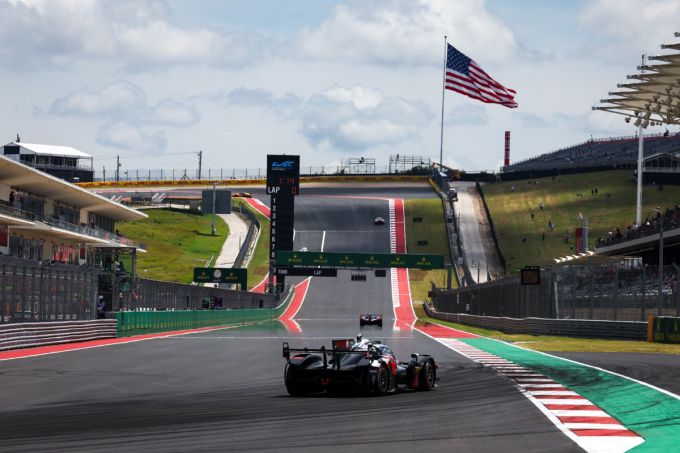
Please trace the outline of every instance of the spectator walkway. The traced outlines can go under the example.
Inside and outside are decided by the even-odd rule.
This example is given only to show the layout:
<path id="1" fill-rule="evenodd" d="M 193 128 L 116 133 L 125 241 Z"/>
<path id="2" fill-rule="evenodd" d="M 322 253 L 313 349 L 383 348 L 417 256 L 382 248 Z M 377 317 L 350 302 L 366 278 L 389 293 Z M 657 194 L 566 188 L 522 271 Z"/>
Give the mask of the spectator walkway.
<path id="1" fill-rule="evenodd" d="M 228 235 L 223 245 L 220 253 L 215 262 L 215 267 L 233 267 L 234 262 L 239 252 L 240 248 L 248 233 L 248 224 L 238 215 L 234 213 L 230 214 L 219 214 L 217 215 L 227 223 L 229 230 Z"/>
<path id="2" fill-rule="evenodd" d="M 478 283 L 483 283 L 487 281 L 487 272 L 488 260 L 484 245 L 484 239 L 480 230 L 480 222 L 489 221 L 485 219 L 484 210 L 480 213 L 475 204 L 483 203 L 474 185 L 470 185 L 462 186 L 454 183 L 458 188 L 458 198 L 457 207 L 459 215 L 459 232 L 460 232 L 466 260 L 473 280 Z M 474 199 L 479 197 L 479 201 Z"/>

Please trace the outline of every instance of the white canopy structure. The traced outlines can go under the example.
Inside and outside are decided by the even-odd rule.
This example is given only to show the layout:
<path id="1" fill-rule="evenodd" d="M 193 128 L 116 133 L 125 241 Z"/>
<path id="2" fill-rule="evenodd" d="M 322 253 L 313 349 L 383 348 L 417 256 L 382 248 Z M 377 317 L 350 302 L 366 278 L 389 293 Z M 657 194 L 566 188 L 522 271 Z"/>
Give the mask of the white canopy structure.
<path id="1" fill-rule="evenodd" d="M 680 53 L 647 57 L 647 62 L 637 67 L 640 73 L 626 76 L 631 82 L 616 85 L 623 90 L 608 93 L 611 98 L 600 100 L 601 105 L 592 108 L 596 110 L 601 110 L 619 114 L 636 120 L 635 125 L 645 128 L 649 125 L 674 124 L 680 124 Z M 680 43 L 674 44 L 662 44 L 660 48 L 680 51 Z M 680 38 L 680 33 L 675 32 L 675 36 Z"/>
<path id="2" fill-rule="evenodd" d="M 600 100 L 601 105 L 594 106 L 592 110 L 599 110 L 624 115 L 626 123 L 634 120 L 634 125 L 638 127 L 639 143 L 637 174 L 637 201 L 636 222 L 639 226 L 641 219 L 643 158 L 644 142 L 644 129 L 650 125 L 673 124 L 680 125 L 680 53 L 675 52 L 664 55 L 652 56 L 647 58 L 643 55 L 641 65 L 637 67 L 640 73 L 626 76 L 631 82 L 616 85 L 621 90 L 608 93 L 610 98 Z M 661 48 L 680 52 L 680 43 L 674 44 L 662 44 Z M 676 32 L 674 37 L 679 38 L 680 33 Z"/>

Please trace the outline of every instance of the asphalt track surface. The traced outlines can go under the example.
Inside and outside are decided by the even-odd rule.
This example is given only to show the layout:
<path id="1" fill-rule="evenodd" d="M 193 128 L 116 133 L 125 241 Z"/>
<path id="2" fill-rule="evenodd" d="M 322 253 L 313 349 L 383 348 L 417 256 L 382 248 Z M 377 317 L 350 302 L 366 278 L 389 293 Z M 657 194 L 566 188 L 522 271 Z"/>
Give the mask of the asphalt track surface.
<path id="1" fill-rule="evenodd" d="M 393 319 L 389 278 L 378 278 L 369 273 L 365 282 L 350 281 L 350 271 L 340 271 L 337 278 L 313 278 L 303 306 L 296 317 L 303 332 L 289 334 L 279 322 L 264 326 L 230 329 L 1 362 L 0 451 L 319 451 L 330 452 L 403 451 L 548 452 L 581 451 L 502 376 L 455 353 L 418 332 L 393 331 L 389 319 Z M 363 335 L 387 341 L 403 361 L 412 352 L 433 354 L 439 365 L 439 389 L 429 392 L 406 392 L 380 397 L 288 397 L 283 384 L 284 361 L 280 354 L 283 340 L 294 346 L 327 346 L 332 338 L 348 338 L 357 334 L 359 313 L 376 310 L 385 314 L 385 327 L 364 327 Z M 341 251 L 389 252 L 389 227 L 372 225 L 376 214 L 388 218 L 388 203 L 381 200 L 301 196 L 296 203 L 296 249 L 303 245 L 316 250 Z"/>

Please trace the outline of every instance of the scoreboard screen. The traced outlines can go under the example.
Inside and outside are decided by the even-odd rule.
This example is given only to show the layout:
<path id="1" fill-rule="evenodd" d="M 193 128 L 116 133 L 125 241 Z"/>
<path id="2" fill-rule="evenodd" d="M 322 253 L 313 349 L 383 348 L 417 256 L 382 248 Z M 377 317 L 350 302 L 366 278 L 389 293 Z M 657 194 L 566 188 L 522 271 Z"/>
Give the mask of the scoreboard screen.
<path id="1" fill-rule="evenodd" d="M 295 195 L 299 194 L 299 187 L 300 155 L 267 155 L 267 194 L 274 195 Z"/>

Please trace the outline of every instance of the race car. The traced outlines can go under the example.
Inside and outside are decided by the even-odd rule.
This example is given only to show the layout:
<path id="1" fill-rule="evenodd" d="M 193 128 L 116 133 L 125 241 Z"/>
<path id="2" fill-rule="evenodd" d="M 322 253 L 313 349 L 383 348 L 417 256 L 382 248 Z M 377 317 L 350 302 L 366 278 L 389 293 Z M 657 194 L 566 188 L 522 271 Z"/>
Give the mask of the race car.
<path id="1" fill-rule="evenodd" d="M 383 225 L 385 224 L 385 220 L 383 217 L 377 216 L 379 217 L 375 217 L 374 222 L 375 225 Z"/>
<path id="2" fill-rule="evenodd" d="M 430 390 L 436 388 L 437 374 L 437 365 L 431 355 L 411 354 L 409 362 L 398 362 L 392 350 L 386 345 L 378 341 L 365 339 L 360 334 L 354 339 L 343 339 L 333 340 L 331 350 L 322 346 L 318 349 L 292 349 L 287 342 L 283 342 L 283 356 L 286 360 L 284 380 L 287 391 L 292 396 L 302 396 L 325 392 L 359 392 L 367 394 L 382 395 L 403 390 Z"/>
<path id="3" fill-rule="evenodd" d="M 252 198 L 252 194 L 248 192 L 237 192 L 233 194 L 232 193 L 232 197 L 239 197 L 248 198 Z"/>
<path id="4" fill-rule="evenodd" d="M 360 326 L 369 325 L 377 325 L 381 327 L 383 326 L 382 314 L 372 313 L 367 314 L 361 314 L 359 319 L 360 323 Z"/>

